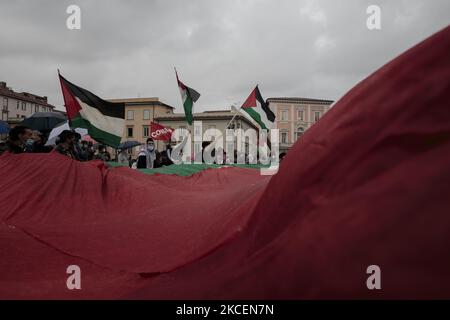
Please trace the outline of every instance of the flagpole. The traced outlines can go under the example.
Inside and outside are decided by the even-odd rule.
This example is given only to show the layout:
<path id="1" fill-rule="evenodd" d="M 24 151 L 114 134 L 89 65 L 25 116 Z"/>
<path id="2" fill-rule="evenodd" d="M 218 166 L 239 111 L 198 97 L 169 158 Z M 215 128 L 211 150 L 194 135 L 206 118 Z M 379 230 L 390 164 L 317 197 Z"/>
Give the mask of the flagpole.
<path id="1" fill-rule="evenodd" d="M 70 119 L 67 116 L 67 122 L 70 130 L 74 129 L 72 128 Z M 61 81 L 60 77 L 61 77 L 60 69 L 58 67 L 57 70 L 59 81 Z M 66 113 L 67 115 L 67 110 L 64 94 L 63 92 L 64 104 L 65 109 L 66 107 Z M 62 83 L 61 85 L 61 90 L 62 88 Z"/>
<path id="2" fill-rule="evenodd" d="M 176 76 L 177 81 L 177 83 L 179 79 L 178 78 L 177 70 L 175 66 L 174 67 L 174 68 Z"/>
<path id="3" fill-rule="evenodd" d="M 239 112 L 240 108 L 239 108 L 237 109 L 236 110 L 236 111 L 234 115 L 226 127 L 226 129 L 228 129 L 230 125 L 233 121 Z"/>

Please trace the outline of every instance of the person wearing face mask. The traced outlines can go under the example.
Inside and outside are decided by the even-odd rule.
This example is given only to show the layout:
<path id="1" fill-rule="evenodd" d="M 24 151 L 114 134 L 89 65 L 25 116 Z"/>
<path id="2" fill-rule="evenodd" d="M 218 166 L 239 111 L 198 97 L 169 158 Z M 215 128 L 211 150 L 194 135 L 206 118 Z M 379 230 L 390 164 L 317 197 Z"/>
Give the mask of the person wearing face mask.
<path id="1" fill-rule="evenodd" d="M 32 138 L 31 138 L 27 140 L 25 144 L 25 152 L 28 153 L 33 153 L 35 140 Z"/>
<path id="2" fill-rule="evenodd" d="M 39 136 L 40 132 L 35 130 L 36 131 L 32 131 L 32 134 L 30 138 L 26 141 L 25 146 L 25 152 L 30 153 L 34 153 L 35 151 L 35 149 L 38 143 L 41 139 Z"/>
<path id="3" fill-rule="evenodd" d="M 160 167 L 160 160 L 161 158 L 155 148 L 155 144 L 152 138 L 148 138 L 146 142 L 146 144 L 145 148 L 141 149 L 141 150 L 138 156 L 137 163 L 137 168 L 140 169 L 151 169 Z"/>
<path id="4" fill-rule="evenodd" d="M 19 125 L 10 130 L 8 139 L 6 143 L 7 150 L 11 153 L 17 154 L 25 152 L 26 148 L 27 141 L 32 138 L 32 130 L 29 128 L 25 126 L 21 126 Z"/>

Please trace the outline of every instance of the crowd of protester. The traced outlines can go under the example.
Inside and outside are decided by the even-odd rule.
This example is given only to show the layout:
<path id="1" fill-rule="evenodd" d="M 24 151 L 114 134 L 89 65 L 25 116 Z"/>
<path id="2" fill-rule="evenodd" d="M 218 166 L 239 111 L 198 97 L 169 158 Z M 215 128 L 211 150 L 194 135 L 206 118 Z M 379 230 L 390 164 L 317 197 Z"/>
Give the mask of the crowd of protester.
<path id="1" fill-rule="evenodd" d="M 65 130 L 58 136 L 55 146 L 46 146 L 47 136 L 39 132 L 24 126 L 17 126 L 10 130 L 9 135 L 6 142 L 0 142 L 0 155 L 4 152 L 10 152 L 14 154 L 27 153 L 43 153 L 56 152 L 77 161 L 82 161 L 101 160 L 107 162 L 115 160 L 122 165 L 137 169 L 151 169 L 174 164 L 171 159 L 172 148 L 170 142 L 164 151 L 160 152 L 156 149 L 153 138 L 148 138 L 145 145 L 141 148 L 136 159 L 132 159 L 132 153 L 126 149 L 119 149 L 115 158 L 113 160 L 105 145 L 95 145 L 90 141 L 84 141 L 79 133 L 69 130 Z M 211 143 L 205 141 L 202 146 L 202 152 Z M 214 148 L 210 154 L 214 159 L 215 155 Z M 286 154 L 283 152 L 280 156 L 280 162 Z M 224 153 L 223 161 L 225 165 L 226 157 L 226 153 Z M 235 151 L 234 159 L 239 159 Z M 249 159 L 246 157 L 245 162 L 248 163 Z"/>
<path id="2" fill-rule="evenodd" d="M 8 138 L 5 142 L 0 143 L 0 154 L 4 152 L 9 152 L 14 154 L 27 153 L 45 153 L 56 152 L 79 161 L 87 161 L 97 159 L 99 159 L 110 162 L 111 158 L 105 147 L 100 145 L 96 149 L 92 142 L 85 141 L 81 140 L 81 135 L 73 131 L 67 130 L 63 131 L 58 137 L 54 146 L 46 145 L 48 136 L 38 131 L 34 131 L 27 127 L 19 125 L 10 130 Z"/>
<path id="3" fill-rule="evenodd" d="M 170 158 L 171 147 L 170 142 L 165 151 L 160 153 L 156 150 L 154 140 L 149 138 L 146 143 L 139 153 L 137 159 L 132 159 L 132 153 L 125 149 L 118 150 L 117 157 L 113 159 L 111 155 L 107 150 L 106 146 L 100 144 L 95 145 L 90 141 L 84 141 L 79 133 L 69 130 L 64 130 L 58 137 L 54 146 L 46 146 L 47 136 L 37 131 L 34 131 L 27 127 L 19 125 L 10 130 L 7 140 L 0 142 L 0 153 L 9 152 L 14 154 L 27 153 L 45 153 L 56 152 L 77 161 L 101 160 L 106 162 L 115 160 L 121 164 L 140 169 L 145 168 L 151 169 L 173 164 Z"/>

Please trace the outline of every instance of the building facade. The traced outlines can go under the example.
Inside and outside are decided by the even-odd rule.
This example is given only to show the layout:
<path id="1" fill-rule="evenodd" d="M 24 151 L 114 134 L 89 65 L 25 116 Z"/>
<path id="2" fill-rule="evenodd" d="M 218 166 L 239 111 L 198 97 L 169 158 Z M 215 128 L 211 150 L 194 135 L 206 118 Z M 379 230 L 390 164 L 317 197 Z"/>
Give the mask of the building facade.
<path id="1" fill-rule="evenodd" d="M 276 116 L 276 126 L 280 132 L 279 143 L 280 141 L 280 152 L 287 152 L 306 130 L 316 123 L 330 108 L 333 103 L 331 100 L 326 100 L 302 98 L 268 98 L 267 103 Z"/>
<path id="2" fill-rule="evenodd" d="M 199 136 L 199 132 L 196 131 L 195 122 L 201 121 L 202 125 L 202 133 L 201 131 L 202 138 L 208 129 L 218 129 L 225 137 L 226 129 L 241 129 L 245 131 L 249 129 L 259 130 L 257 126 L 240 112 L 236 111 L 224 110 L 226 111 L 207 111 L 200 113 L 193 113 L 194 122 L 193 126 L 189 126 L 186 121 L 184 114 L 171 114 L 162 116 L 155 118 L 155 121 L 164 126 L 174 129 L 187 129 L 191 131 L 192 142 L 191 149 L 194 153 L 198 153 L 200 146 L 194 144 L 194 136 Z M 162 151 L 165 147 L 161 142 L 158 149 Z M 223 139 L 224 147 L 226 142 L 224 137 Z M 245 143 L 248 148 L 248 141 Z"/>
<path id="3" fill-rule="evenodd" d="M 47 97 L 44 97 L 25 92 L 16 92 L 7 86 L 6 82 L 0 82 L 0 120 L 9 122 L 10 120 L 26 118 L 37 112 L 53 112 L 55 108 L 54 106 L 48 103 Z"/>
<path id="4" fill-rule="evenodd" d="M 137 141 L 144 144 L 150 136 L 151 121 L 156 122 L 154 118 L 173 114 L 174 107 L 166 104 L 160 101 L 159 98 L 154 97 L 152 98 L 142 98 L 120 99 L 111 99 L 110 102 L 123 103 L 125 104 L 125 124 L 122 141 Z"/>

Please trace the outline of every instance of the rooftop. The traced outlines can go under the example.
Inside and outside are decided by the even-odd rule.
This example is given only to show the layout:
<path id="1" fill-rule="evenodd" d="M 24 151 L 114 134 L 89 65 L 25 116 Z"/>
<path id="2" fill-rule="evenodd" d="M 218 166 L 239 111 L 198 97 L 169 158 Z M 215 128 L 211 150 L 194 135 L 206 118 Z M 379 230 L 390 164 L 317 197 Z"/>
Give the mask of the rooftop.
<path id="1" fill-rule="evenodd" d="M 316 104 L 331 104 L 335 102 L 331 100 L 317 99 L 298 97 L 279 97 L 277 98 L 269 98 L 268 97 L 267 102 L 292 103 L 309 104 L 309 103 Z"/>
<path id="2" fill-rule="evenodd" d="M 33 94 L 26 92 L 16 92 L 10 88 L 8 87 L 6 82 L 1 81 L 0 84 L 0 96 L 4 96 L 6 97 L 28 102 L 33 103 L 54 109 L 55 108 L 53 105 L 49 104 L 46 96 L 41 96 Z"/>
<path id="3" fill-rule="evenodd" d="M 194 120 L 231 120 L 235 115 L 235 111 L 217 110 L 219 111 L 207 111 L 199 113 L 193 113 Z M 173 114 L 168 114 L 163 116 L 155 117 L 155 120 L 160 121 L 185 121 L 185 113 L 175 113 Z M 249 119 L 241 113 L 239 112 L 234 119 L 238 119 L 246 121 L 247 123 L 256 128 L 255 124 Z"/>
<path id="4" fill-rule="evenodd" d="M 148 97 L 144 98 L 134 98 L 114 99 L 108 99 L 107 101 L 113 102 L 116 103 L 125 103 L 126 106 L 141 106 L 158 105 L 167 107 L 172 109 L 176 109 L 175 108 L 160 101 L 159 98 L 155 97 Z"/>

